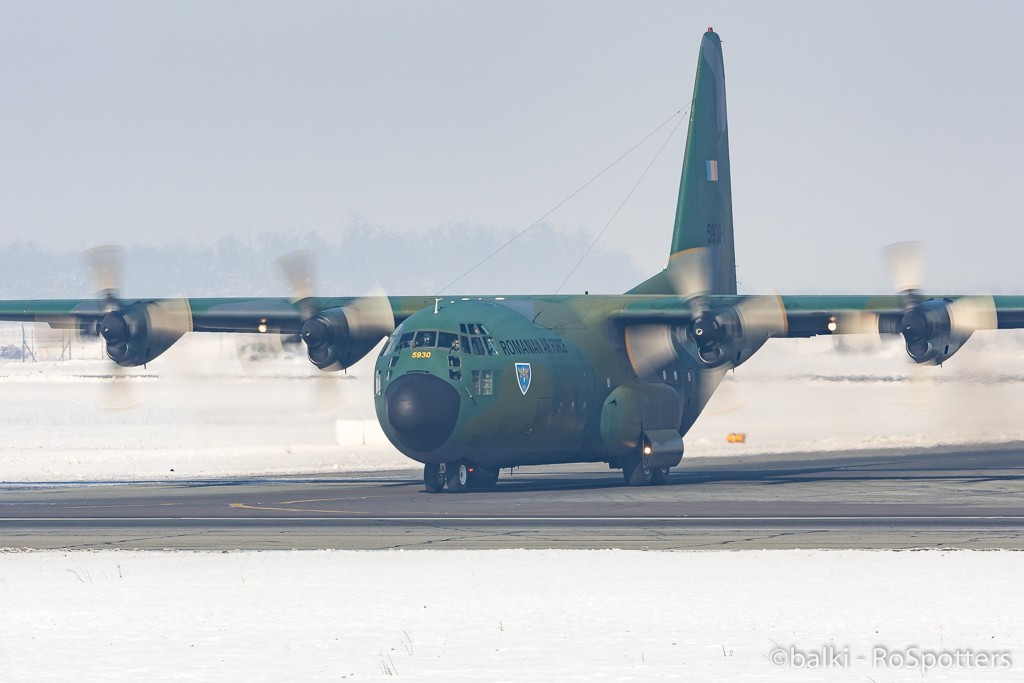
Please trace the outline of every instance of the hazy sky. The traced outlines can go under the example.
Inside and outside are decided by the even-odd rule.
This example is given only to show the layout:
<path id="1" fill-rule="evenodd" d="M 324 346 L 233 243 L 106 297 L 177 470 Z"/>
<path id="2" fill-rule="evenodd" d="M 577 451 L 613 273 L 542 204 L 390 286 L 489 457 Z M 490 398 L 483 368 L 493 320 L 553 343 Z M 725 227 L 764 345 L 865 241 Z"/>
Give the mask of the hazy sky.
<path id="1" fill-rule="evenodd" d="M 389 228 L 422 231 L 457 222 L 517 231 L 530 224 L 690 100 L 701 33 L 711 25 L 723 38 L 728 90 L 737 248 L 741 291 L 877 291 L 887 289 L 877 249 L 899 239 L 927 240 L 931 265 L 926 282 L 931 289 L 1024 292 L 1019 263 L 1024 244 L 1020 203 L 1024 152 L 1024 6 L 1020 3 L 937 3 L 425 2 L 246 2 L 0 2 L 0 244 L 26 238 L 51 248 L 77 248 L 105 242 L 212 242 L 222 235 L 318 231 L 332 236 L 356 218 Z M 667 255 L 686 126 L 682 126 L 601 243 L 626 250 L 644 272 L 661 268 Z M 600 181 L 550 217 L 551 228 L 599 232 L 666 137 L 666 128 Z"/>

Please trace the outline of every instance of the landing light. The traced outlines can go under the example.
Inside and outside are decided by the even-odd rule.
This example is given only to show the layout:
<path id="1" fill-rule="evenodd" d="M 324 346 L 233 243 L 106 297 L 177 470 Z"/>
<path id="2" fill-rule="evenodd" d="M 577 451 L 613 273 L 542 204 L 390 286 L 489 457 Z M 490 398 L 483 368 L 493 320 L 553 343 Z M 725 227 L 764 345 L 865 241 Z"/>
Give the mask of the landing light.
<path id="1" fill-rule="evenodd" d="M 644 456 L 645 455 L 651 455 L 653 451 L 653 449 L 651 445 L 645 445 L 643 449 Z"/>
<path id="2" fill-rule="evenodd" d="M 829 320 L 827 327 L 829 331 L 834 333 L 838 327 L 836 317 L 832 316 Z"/>
<path id="3" fill-rule="evenodd" d="M 257 327 L 257 331 L 260 333 L 266 333 L 269 329 L 267 324 L 265 320 L 260 321 Z"/>

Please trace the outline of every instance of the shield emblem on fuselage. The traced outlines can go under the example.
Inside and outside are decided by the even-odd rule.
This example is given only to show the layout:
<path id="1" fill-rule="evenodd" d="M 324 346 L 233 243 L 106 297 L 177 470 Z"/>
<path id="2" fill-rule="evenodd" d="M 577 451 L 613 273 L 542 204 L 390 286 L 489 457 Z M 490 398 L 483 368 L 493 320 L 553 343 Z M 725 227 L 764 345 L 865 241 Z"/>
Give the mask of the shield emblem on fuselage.
<path id="1" fill-rule="evenodd" d="M 532 375 L 532 371 L 530 363 L 517 363 L 515 365 L 517 378 L 520 389 L 523 395 L 526 395 L 531 383 Z"/>

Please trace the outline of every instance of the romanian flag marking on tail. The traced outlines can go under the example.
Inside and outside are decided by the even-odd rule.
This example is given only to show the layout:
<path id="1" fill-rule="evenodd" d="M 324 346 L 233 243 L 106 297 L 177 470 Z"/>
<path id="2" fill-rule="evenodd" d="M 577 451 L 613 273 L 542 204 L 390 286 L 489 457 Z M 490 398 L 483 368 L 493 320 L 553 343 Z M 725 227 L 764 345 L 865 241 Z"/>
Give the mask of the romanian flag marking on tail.
<path id="1" fill-rule="evenodd" d="M 707 180 L 712 182 L 716 182 L 719 180 L 718 173 L 718 160 L 707 160 L 706 163 L 707 176 Z"/>

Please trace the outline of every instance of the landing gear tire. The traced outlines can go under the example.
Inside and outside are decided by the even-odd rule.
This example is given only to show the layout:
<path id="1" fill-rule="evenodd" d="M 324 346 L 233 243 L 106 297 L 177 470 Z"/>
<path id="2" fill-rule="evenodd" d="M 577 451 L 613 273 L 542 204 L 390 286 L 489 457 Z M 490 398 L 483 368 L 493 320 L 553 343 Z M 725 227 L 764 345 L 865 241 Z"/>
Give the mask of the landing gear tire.
<path id="1" fill-rule="evenodd" d="M 651 484 L 653 480 L 653 471 L 645 460 L 639 456 L 632 456 L 624 460 L 623 465 L 623 474 L 625 482 L 628 486 L 647 486 Z"/>
<path id="2" fill-rule="evenodd" d="M 663 485 L 668 483 L 671 468 L 666 466 L 666 467 L 655 468 L 652 472 L 652 484 L 657 485 Z"/>
<path id="3" fill-rule="evenodd" d="M 427 463 L 424 467 L 424 473 L 423 477 L 426 490 L 430 493 L 440 493 L 444 488 L 446 480 L 445 472 L 441 469 L 441 465 L 436 463 Z"/>
<path id="4" fill-rule="evenodd" d="M 447 480 L 447 485 L 449 493 L 461 493 L 469 489 L 471 484 L 471 473 L 469 470 L 469 465 L 463 461 L 446 464 Z"/>

